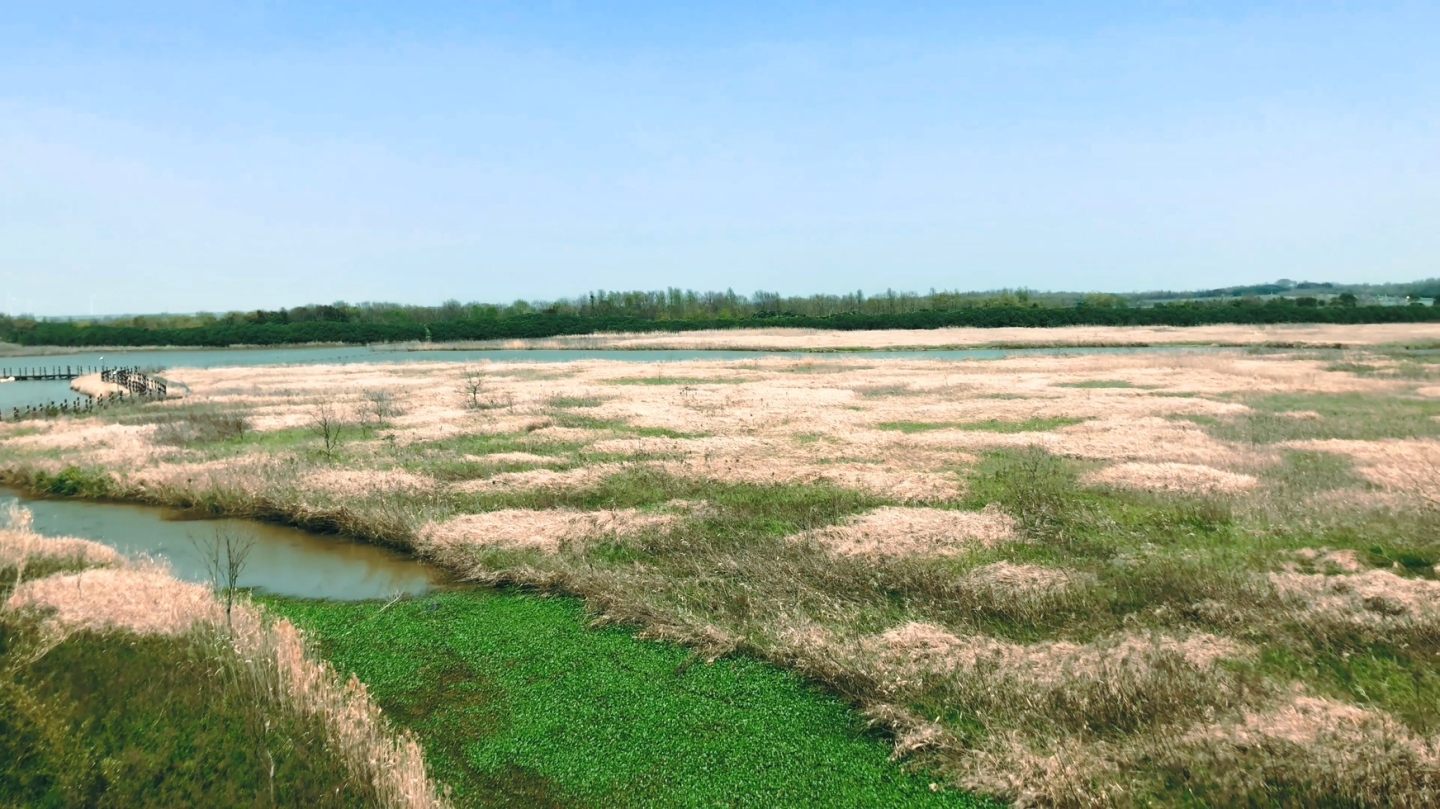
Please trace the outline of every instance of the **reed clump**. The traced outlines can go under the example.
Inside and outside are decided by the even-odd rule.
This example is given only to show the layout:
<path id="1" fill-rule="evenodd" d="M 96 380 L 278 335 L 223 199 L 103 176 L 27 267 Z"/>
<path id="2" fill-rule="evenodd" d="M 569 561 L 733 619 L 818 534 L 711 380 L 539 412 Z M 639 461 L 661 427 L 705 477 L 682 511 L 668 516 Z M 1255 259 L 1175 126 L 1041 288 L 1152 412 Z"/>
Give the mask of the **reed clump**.
<path id="1" fill-rule="evenodd" d="M 0 744 L 14 754 L 0 774 L 0 796 L 23 801 L 75 803 L 86 793 L 118 800 L 128 787 L 111 787 L 102 762 L 88 757 L 120 745 L 131 751 L 131 765 L 156 780 L 148 789 L 181 802 L 247 803 L 283 792 L 288 799 L 308 794 L 325 806 L 336 800 L 388 807 L 443 807 L 449 803 L 427 776 L 422 749 L 409 733 L 395 731 L 355 678 L 346 679 L 312 656 L 294 625 L 269 619 L 255 606 L 243 600 L 229 610 L 207 588 L 174 580 L 163 567 L 90 552 L 93 542 L 35 536 L 20 510 L 11 510 L 9 528 L 0 533 L 0 577 L 15 571 L 15 581 L 0 609 L 0 632 L 7 655 L 0 669 L 0 704 L 11 710 L 20 735 Z M 225 725 L 223 732 L 196 732 L 205 760 L 265 759 L 269 779 L 256 778 L 265 768 L 224 772 L 228 780 L 210 781 L 190 763 L 168 758 L 183 752 L 163 744 L 141 753 L 133 739 L 117 738 L 120 726 L 152 723 L 140 739 L 151 746 L 155 731 L 218 721 Z M 24 565 L 61 558 L 82 569 L 19 579 Z M 162 699 L 133 676 L 138 671 L 169 684 Z M 131 687 L 143 689 L 130 706 L 114 701 Z M 132 668 L 116 685 L 107 675 L 118 664 Z M 71 682 L 68 690 L 51 688 L 54 678 Z M 116 661 L 109 660 L 118 645 L 129 650 Z M 93 751 L 67 755 L 66 749 Z"/>

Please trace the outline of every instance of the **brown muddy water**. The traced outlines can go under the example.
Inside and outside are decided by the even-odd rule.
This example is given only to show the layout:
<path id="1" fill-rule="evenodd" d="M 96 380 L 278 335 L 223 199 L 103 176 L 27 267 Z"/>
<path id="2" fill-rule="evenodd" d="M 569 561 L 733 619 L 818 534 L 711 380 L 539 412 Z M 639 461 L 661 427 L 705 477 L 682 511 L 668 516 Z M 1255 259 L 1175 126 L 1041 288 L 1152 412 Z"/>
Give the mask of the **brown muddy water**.
<path id="1" fill-rule="evenodd" d="M 166 561 L 179 579 L 209 584 L 209 576 L 200 549 L 224 533 L 253 543 L 238 583 L 242 587 L 280 596 L 349 601 L 390 598 L 398 594 L 421 595 L 446 584 L 442 571 L 394 551 L 337 537 L 318 535 L 287 527 L 236 519 L 201 520 L 187 519 L 185 514 L 155 507 L 67 500 L 33 499 L 12 490 L 0 489 L 0 511 L 16 500 L 33 513 L 35 530 L 42 535 L 80 537 L 105 544 L 132 558 L 145 556 Z"/>

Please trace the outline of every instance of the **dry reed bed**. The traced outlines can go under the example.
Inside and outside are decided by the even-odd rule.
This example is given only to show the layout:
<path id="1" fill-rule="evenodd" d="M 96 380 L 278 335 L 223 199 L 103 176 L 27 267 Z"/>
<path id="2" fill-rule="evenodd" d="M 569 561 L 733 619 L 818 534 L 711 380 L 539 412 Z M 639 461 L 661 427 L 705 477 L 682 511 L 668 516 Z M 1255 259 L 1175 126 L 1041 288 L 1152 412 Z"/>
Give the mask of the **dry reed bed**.
<path id="1" fill-rule="evenodd" d="M 560 587 L 587 596 L 598 613 L 716 653 L 745 648 L 829 683 L 897 732 L 897 752 L 921 755 L 965 786 L 1030 805 L 1085 805 L 1143 801 L 1165 778 L 1202 777 L 1209 796 L 1246 802 L 1278 784 L 1313 798 L 1424 806 L 1435 794 L 1434 739 L 1376 707 L 1351 704 L 1310 684 L 1258 672 L 1261 649 L 1391 641 L 1440 651 L 1440 584 L 1400 570 L 1370 570 L 1353 549 L 1240 547 L 1219 558 L 1201 529 L 1164 548 L 1120 532 L 1099 532 L 1120 549 L 1099 562 L 1045 516 L 974 501 L 988 453 L 1039 447 L 1080 466 L 1076 485 L 1103 492 L 1148 492 L 1197 504 L 1200 523 L 1229 513 L 1308 521 L 1274 498 L 1289 454 L 1309 452 L 1353 460 L 1363 488 L 1325 489 L 1296 500 L 1342 513 L 1432 508 L 1434 442 L 1424 439 L 1242 441 L 1203 426 L 1257 417 L 1255 396 L 1421 398 L 1424 381 L 1332 370 L 1333 356 L 1159 353 L 1031 357 L 984 362 L 763 358 L 743 362 L 414 364 L 179 371 L 192 399 L 153 408 L 213 407 L 247 413 L 255 440 L 178 448 L 155 443 L 155 425 L 119 415 L 0 429 L 11 471 L 55 473 L 67 467 L 102 467 L 122 496 L 274 516 L 398 543 L 474 578 Z M 738 508 L 704 500 L 724 487 L 819 487 L 860 504 L 779 539 L 725 543 Z M 638 507 L 574 504 L 620 479 L 689 489 L 690 502 L 664 499 Z M 1263 330 L 1266 341 L 1365 342 L 1422 338 L 1380 326 L 1350 330 Z M 349 425 L 338 459 L 323 457 L 308 429 L 322 405 Z M 1146 594 L 1115 626 L 1103 624 L 1120 585 Z M 1330 423 L 1309 405 L 1265 417 L 1303 426 Z M 392 412 L 375 413 L 373 391 L 388 392 Z M 615 563 L 613 550 L 651 561 Z"/>
<path id="2" fill-rule="evenodd" d="M 396 733 L 355 677 L 345 680 L 327 665 L 309 655 L 301 633 L 286 620 L 271 621 L 249 602 L 240 602 L 229 613 L 208 588 L 175 580 L 164 567 L 148 561 L 134 562 L 120 558 L 106 546 L 80 539 L 43 537 L 31 531 L 28 512 L 11 506 L 6 530 L 0 531 L 0 565 L 19 569 L 9 596 L 0 608 L 42 614 L 52 643 L 77 630 L 192 637 L 207 646 L 212 638 L 241 664 L 249 690 L 264 711 L 276 706 L 305 719 L 317 719 L 324 730 L 327 750 L 342 761 L 351 778 L 370 787 L 381 807 L 445 807 L 449 803 L 427 776 L 422 748 L 408 732 Z M 25 566 L 44 560 L 61 561 L 88 569 L 23 580 Z"/>

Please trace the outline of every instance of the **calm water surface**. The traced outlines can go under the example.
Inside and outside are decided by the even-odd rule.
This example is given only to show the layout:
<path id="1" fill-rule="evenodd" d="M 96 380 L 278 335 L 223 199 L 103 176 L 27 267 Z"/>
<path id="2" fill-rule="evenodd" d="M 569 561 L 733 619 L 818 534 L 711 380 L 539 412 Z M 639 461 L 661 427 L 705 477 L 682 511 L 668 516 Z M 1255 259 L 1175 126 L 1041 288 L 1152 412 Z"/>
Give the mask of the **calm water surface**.
<path id="1" fill-rule="evenodd" d="M 196 543 L 213 543 L 219 530 L 254 542 L 238 584 L 264 592 L 284 596 L 340 600 L 386 599 L 399 593 L 420 595 L 445 584 L 440 570 L 386 549 L 331 536 L 317 535 L 291 528 L 241 520 L 185 520 L 181 514 L 154 507 L 66 500 L 31 499 L 10 490 L 0 490 L 0 510 L 17 501 L 33 513 L 35 530 L 42 535 L 78 537 L 100 542 L 134 558 L 143 555 L 166 560 L 178 578 L 199 583 L 210 582 Z"/>

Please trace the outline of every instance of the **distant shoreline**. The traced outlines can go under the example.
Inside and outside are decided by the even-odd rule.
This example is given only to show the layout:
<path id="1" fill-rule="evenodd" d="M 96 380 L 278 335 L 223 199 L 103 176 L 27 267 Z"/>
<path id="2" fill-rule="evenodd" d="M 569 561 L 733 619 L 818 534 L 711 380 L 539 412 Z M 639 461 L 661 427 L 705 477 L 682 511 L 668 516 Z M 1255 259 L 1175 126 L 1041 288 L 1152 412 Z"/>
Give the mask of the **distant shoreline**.
<path id="1" fill-rule="evenodd" d="M 83 354 L 113 354 L 119 356 L 141 352 L 283 351 L 322 348 L 357 348 L 378 352 L 463 351 L 714 351 L 840 354 L 863 352 L 915 352 L 989 350 L 1184 347 L 1334 350 L 1387 347 L 1411 350 L 1440 349 L 1440 323 L 1397 323 L 1389 324 L 1319 324 L 1155 326 L 973 327 L 842 331 L 786 328 L 725 329 L 679 332 L 619 332 L 522 339 L 431 342 L 416 341 L 371 343 L 319 342 L 273 345 L 245 344 L 197 347 L 169 345 L 84 347 L 0 345 L 0 358 L 37 358 Z"/>

